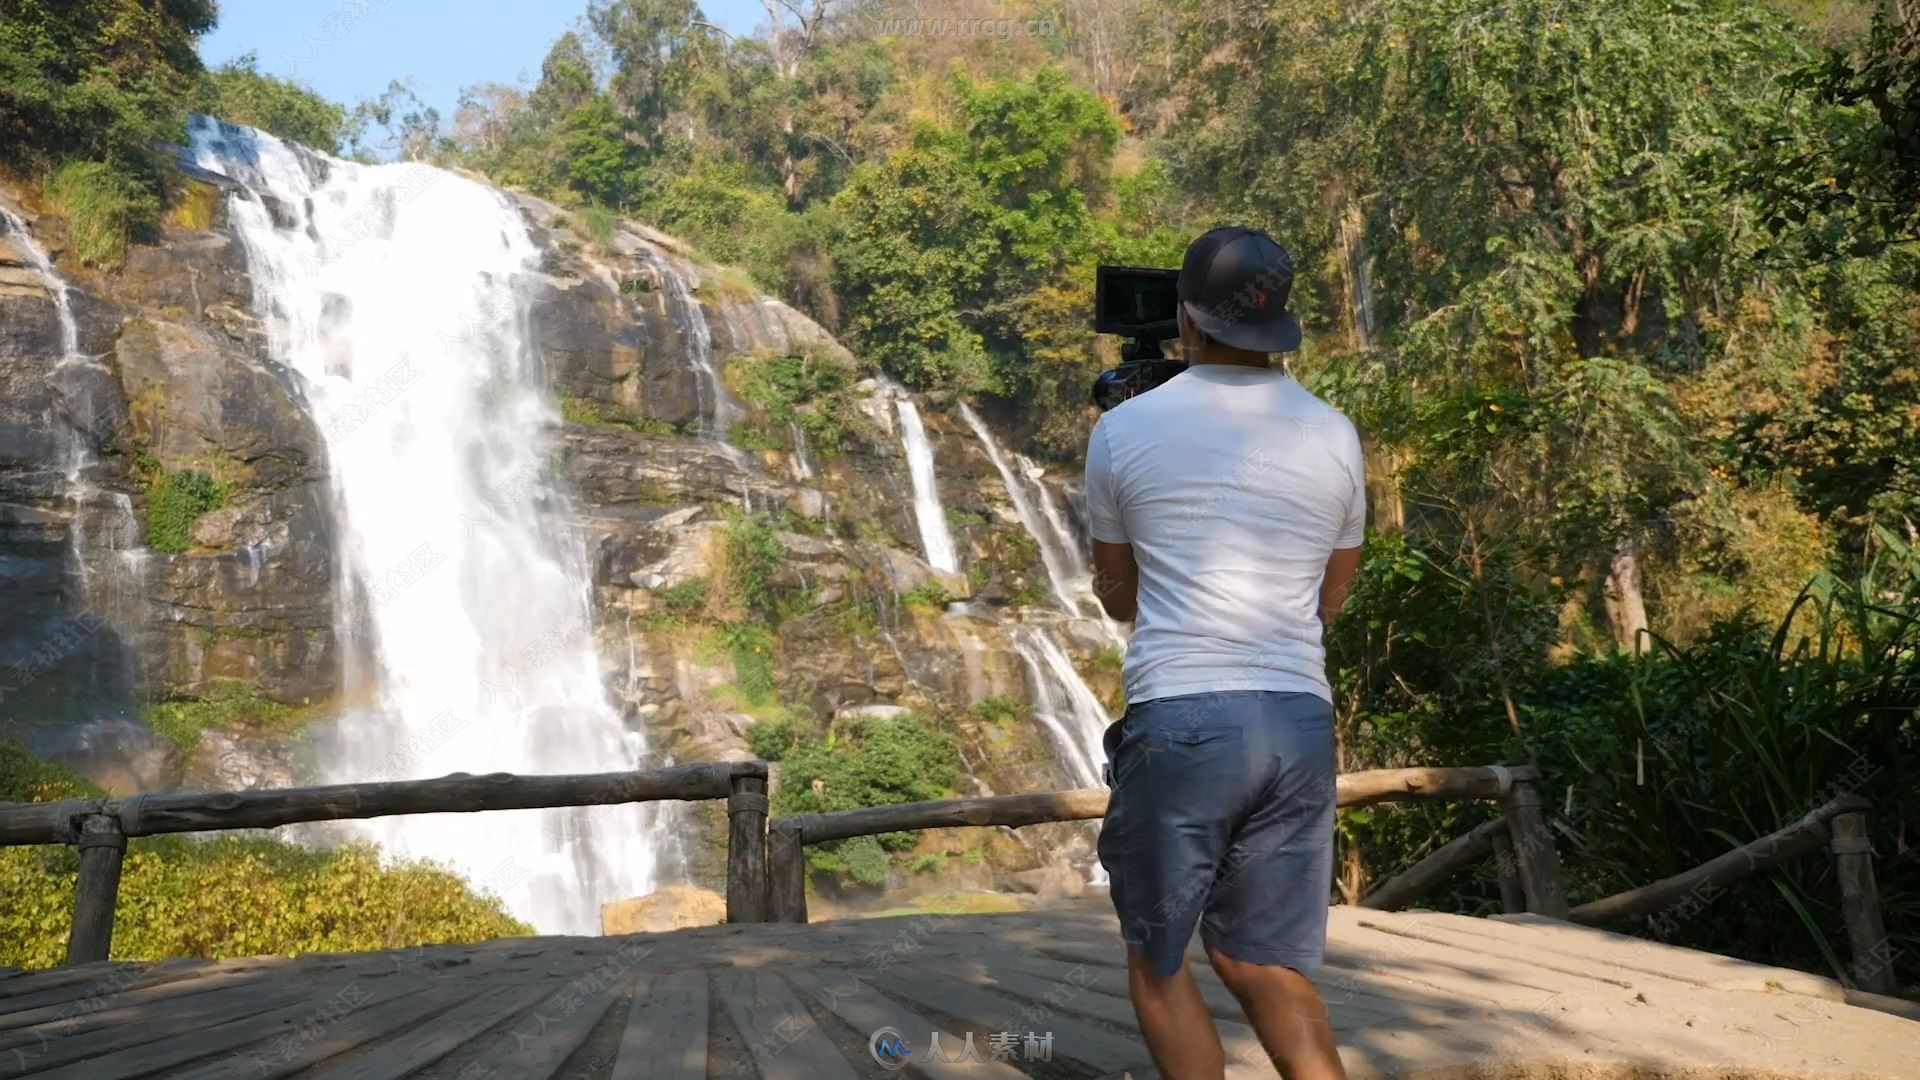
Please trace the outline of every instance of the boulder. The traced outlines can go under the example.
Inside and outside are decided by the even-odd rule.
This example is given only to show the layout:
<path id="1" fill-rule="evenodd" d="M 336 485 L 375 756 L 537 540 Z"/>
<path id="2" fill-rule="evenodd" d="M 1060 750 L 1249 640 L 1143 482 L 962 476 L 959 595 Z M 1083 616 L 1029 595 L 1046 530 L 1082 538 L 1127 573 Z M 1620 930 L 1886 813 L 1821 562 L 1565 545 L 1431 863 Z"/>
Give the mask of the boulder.
<path id="1" fill-rule="evenodd" d="M 684 885 L 673 885 L 643 896 L 606 904 L 601 908 L 601 931 L 603 935 L 656 933 L 685 928 L 717 925 L 725 922 L 726 906 L 723 896 L 710 890 Z"/>
<path id="2" fill-rule="evenodd" d="M 183 785 L 196 790 L 225 791 L 297 787 L 291 747 L 282 740 L 250 737 L 242 733 L 218 730 L 205 730 L 187 761 Z"/>
<path id="3" fill-rule="evenodd" d="M 1011 891 L 1032 894 L 1044 900 L 1076 899 L 1084 895 L 1086 888 L 1086 876 L 1070 867 L 1056 863 L 1033 869 L 1015 872 L 1007 876 L 1007 886 Z"/>

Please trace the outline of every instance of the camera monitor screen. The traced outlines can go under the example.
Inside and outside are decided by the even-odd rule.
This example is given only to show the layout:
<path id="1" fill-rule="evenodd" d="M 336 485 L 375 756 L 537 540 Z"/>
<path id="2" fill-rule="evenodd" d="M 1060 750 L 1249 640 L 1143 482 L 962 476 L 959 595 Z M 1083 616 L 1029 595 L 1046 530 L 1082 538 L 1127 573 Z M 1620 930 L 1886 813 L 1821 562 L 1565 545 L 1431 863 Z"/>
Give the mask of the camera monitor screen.
<path id="1" fill-rule="evenodd" d="M 1134 337 L 1156 334 L 1164 339 L 1175 336 L 1177 270 L 1105 266 L 1097 268 L 1094 325 L 1095 332 Z"/>

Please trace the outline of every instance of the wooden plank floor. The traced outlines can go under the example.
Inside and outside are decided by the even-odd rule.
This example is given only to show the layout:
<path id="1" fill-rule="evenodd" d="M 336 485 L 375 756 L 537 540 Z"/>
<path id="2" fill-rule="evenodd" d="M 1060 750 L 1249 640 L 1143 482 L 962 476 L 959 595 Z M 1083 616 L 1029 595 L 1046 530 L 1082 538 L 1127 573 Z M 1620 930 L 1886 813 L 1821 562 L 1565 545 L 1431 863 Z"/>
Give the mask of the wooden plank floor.
<path id="1" fill-rule="evenodd" d="M 153 964 L 112 963 L 0 977 L 0 1075 L 107 1080 L 136 1077 L 520 1078 L 577 1077 L 599 1080 L 839 1080 L 904 1075 L 932 1080 L 1154 1077 L 1127 999 L 1116 923 L 1101 906 L 1048 913 L 832 921 L 808 926 L 734 926 L 615 938 L 534 938 L 376 953 Z M 1825 980 L 1528 917 L 1490 921 L 1420 912 L 1393 914 L 1334 908 L 1328 963 L 1318 974 L 1351 1075 L 1361 1077 L 1683 1077 L 1804 1076 L 1920 1078 L 1920 1022 L 1847 1004 L 1838 986 Z M 1201 964 L 1201 985 L 1239 1078 L 1274 1076 L 1230 993 Z M 868 1048 L 880 1028 L 895 1029 L 915 1061 L 905 1074 L 881 1068 Z M 951 1061 L 928 1057 L 933 1034 Z"/>

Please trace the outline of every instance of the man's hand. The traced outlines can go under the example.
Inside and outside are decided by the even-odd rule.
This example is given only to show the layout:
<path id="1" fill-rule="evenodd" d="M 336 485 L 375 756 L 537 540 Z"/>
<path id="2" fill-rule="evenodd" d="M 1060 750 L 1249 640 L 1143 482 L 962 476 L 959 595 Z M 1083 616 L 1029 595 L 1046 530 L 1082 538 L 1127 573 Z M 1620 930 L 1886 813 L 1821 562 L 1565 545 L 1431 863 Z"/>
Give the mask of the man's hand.
<path id="1" fill-rule="evenodd" d="M 1130 544 L 1094 540 L 1093 545 L 1093 561 L 1091 567 L 1094 592 L 1106 614 L 1115 621 L 1130 622 L 1136 618 L 1139 577 L 1138 566 Z"/>

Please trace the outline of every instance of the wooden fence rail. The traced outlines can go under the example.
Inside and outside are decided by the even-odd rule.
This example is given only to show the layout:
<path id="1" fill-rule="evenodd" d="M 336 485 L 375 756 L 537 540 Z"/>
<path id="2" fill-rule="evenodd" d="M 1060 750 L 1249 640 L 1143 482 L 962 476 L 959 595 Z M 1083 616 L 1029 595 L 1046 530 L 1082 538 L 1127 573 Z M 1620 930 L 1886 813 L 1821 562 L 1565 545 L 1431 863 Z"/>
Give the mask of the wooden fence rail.
<path id="1" fill-rule="evenodd" d="M 156 794 L 113 799 L 77 799 L 43 803 L 0 803 L 0 846 L 63 843 L 80 849 L 80 866 L 66 960 L 70 964 L 106 959 L 109 955 L 123 859 L 128 838 L 159 834 L 277 827 L 296 823 L 413 814 L 567 807 L 655 801 L 728 799 L 731 819 L 727 895 L 729 922 L 762 921 L 766 894 L 767 764 L 760 760 L 683 765 L 643 772 L 530 776 L 457 773 L 441 778 L 233 792 Z"/>
<path id="2" fill-rule="evenodd" d="M 960 826 L 1021 826 L 1047 822 L 1093 819 L 1104 815 L 1109 793 L 1103 788 L 1046 793 L 942 800 L 800 815 L 770 822 L 767 917 L 776 922 L 807 922 L 804 845 L 899 831 Z M 1336 781 L 1336 805 L 1354 807 L 1390 801 L 1427 800 L 1499 800 L 1503 807 L 1503 830 L 1512 838 L 1514 850 L 1529 853 L 1517 866 L 1529 910 L 1565 918 L 1566 907 L 1554 848 L 1533 789 L 1541 775 L 1533 766 L 1389 769 L 1340 774 Z M 1411 894 L 1415 898 L 1440 879 L 1436 878 Z"/>

